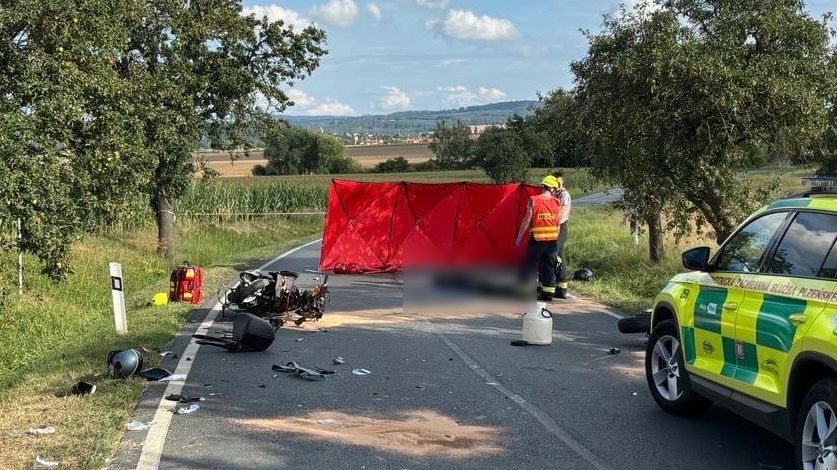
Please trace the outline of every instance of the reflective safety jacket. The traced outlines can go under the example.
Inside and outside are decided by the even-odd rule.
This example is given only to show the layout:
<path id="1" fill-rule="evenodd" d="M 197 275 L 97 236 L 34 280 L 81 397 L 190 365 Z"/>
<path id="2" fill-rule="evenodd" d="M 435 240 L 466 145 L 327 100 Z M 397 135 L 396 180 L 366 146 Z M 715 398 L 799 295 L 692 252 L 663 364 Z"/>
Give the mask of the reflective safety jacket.
<path id="1" fill-rule="evenodd" d="M 554 241 L 558 239 L 560 214 L 561 210 L 559 201 L 555 198 L 549 195 L 539 195 L 530 197 L 533 209 L 533 213 L 531 233 L 534 240 L 539 242 Z"/>

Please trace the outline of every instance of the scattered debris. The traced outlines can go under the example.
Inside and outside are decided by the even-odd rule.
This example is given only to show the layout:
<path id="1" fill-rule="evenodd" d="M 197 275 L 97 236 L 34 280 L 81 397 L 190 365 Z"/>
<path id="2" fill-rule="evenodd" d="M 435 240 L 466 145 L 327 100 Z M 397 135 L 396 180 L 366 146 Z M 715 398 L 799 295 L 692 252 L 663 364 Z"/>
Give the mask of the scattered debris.
<path id="1" fill-rule="evenodd" d="M 522 340 L 512 340 L 510 344 L 513 346 L 528 346 L 528 341 Z"/>
<path id="2" fill-rule="evenodd" d="M 59 462 L 46 460 L 39 456 L 37 456 L 33 465 L 33 469 L 48 469 L 55 468 L 59 466 Z"/>
<path id="3" fill-rule="evenodd" d="M 345 364 L 345 360 L 341 357 L 337 357 L 333 359 L 333 363 L 336 365 L 341 365 Z"/>
<path id="4" fill-rule="evenodd" d="M 637 396 L 637 392 L 633 392 L 632 395 L 633 396 Z"/>
<path id="5" fill-rule="evenodd" d="M 621 353 L 621 349 L 615 347 L 611 347 L 609 351 L 608 352 L 609 355 L 616 355 L 620 353 Z"/>
<path id="6" fill-rule="evenodd" d="M 165 379 L 173 375 L 167 370 L 159 367 L 149 369 L 139 372 L 138 376 L 139 375 L 147 380 L 152 381 L 160 381 Z"/>
<path id="7" fill-rule="evenodd" d="M 355 375 L 361 376 L 365 376 L 370 374 L 372 373 L 368 370 L 364 369 L 355 369 L 351 372 Z"/>
<path id="8" fill-rule="evenodd" d="M 262 384 L 257 386 L 260 388 L 264 388 L 268 387 L 264 384 Z"/>
<path id="9" fill-rule="evenodd" d="M 316 367 L 315 370 L 321 374 L 326 375 L 331 375 L 336 373 L 336 371 L 334 370 L 326 369 L 318 367 Z"/>
<path id="10" fill-rule="evenodd" d="M 30 428 L 27 430 L 27 434 L 38 436 L 54 434 L 57 430 L 54 426 L 46 426 L 48 427 L 36 428 Z"/>
<path id="11" fill-rule="evenodd" d="M 331 425 L 336 423 L 336 420 L 332 418 L 328 418 L 326 419 L 318 420 L 317 423 L 325 425 Z"/>
<path id="12" fill-rule="evenodd" d="M 72 387 L 71 392 L 74 395 L 85 395 L 95 393 L 96 389 L 96 385 L 88 383 L 89 382 L 80 381 Z"/>
<path id="13" fill-rule="evenodd" d="M 171 351 L 164 351 L 158 354 L 164 359 L 168 356 L 172 356 L 172 359 L 175 359 L 179 356 Z"/>
<path id="14" fill-rule="evenodd" d="M 303 340 L 303 338 L 299 338 L 295 339 L 295 342 L 302 342 Z"/>
<path id="15" fill-rule="evenodd" d="M 154 423 L 153 421 L 147 422 L 132 421 L 126 424 L 126 430 L 131 431 L 144 431 L 149 429 Z"/>
<path id="16" fill-rule="evenodd" d="M 186 357 L 186 361 L 192 361 L 192 358 L 190 357 Z"/>
<path id="17" fill-rule="evenodd" d="M 165 399 L 171 401 L 175 401 L 183 404 L 187 404 L 201 401 L 205 401 L 203 397 L 195 397 L 179 394 L 171 394 L 167 396 L 166 395 Z"/>
<path id="18" fill-rule="evenodd" d="M 186 374 L 172 374 L 170 375 L 159 380 L 159 381 L 163 382 L 172 381 L 179 381 L 186 380 L 187 376 Z"/>
<path id="19" fill-rule="evenodd" d="M 192 403 L 187 406 L 177 406 L 174 411 L 174 413 L 180 415 L 189 414 L 197 411 L 200 407 L 197 403 Z"/>

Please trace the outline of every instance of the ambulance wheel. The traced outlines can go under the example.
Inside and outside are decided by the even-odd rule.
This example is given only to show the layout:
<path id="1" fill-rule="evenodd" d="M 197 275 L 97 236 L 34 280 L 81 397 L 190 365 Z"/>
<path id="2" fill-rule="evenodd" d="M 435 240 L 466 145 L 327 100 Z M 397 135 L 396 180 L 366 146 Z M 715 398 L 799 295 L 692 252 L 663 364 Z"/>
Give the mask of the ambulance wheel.
<path id="1" fill-rule="evenodd" d="M 802 403 L 797 417 L 794 438 L 794 445 L 798 469 L 837 470 L 837 379 L 826 379 L 818 382 L 810 389 Z"/>
<path id="2" fill-rule="evenodd" d="M 266 279 L 257 279 L 248 284 L 242 283 L 226 296 L 230 304 L 238 304 L 251 296 L 262 290 L 270 284 L 270 281 Z"/>
<path id="3" fill-rule="evenodd" d="M 673 320 L 666 320 L 659 324 L 652 332 L 647 345 L 645 362 L 647 383 L 652 396 L 657 403 L 664 411 L 674 414 L 689 414 L 704 408 L 709 402 L 695 394 L 691 388 L 690 381 L 686 370 L 682 347 L 677 329 Z"/>

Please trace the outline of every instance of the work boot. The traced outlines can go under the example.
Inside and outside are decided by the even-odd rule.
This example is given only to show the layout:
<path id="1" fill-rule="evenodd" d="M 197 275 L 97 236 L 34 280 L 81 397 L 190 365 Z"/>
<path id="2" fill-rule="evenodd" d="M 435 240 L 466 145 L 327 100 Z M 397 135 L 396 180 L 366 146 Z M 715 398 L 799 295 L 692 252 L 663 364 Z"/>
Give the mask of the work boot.
<path id="1" fill-rule="evenodd" d="M 557 288 L 556 291 L 555 297 L 559 298 L 560 299 L 566 299 L 567 297 L 567 289 L 561 288 Z"/>
<path id="2" fill-rule="evenodd" d="M 545 302 L 549 302 L 553 300 L 553 295 L 542 292 L 538 294 L 537 300 L 540 301 Z"/>

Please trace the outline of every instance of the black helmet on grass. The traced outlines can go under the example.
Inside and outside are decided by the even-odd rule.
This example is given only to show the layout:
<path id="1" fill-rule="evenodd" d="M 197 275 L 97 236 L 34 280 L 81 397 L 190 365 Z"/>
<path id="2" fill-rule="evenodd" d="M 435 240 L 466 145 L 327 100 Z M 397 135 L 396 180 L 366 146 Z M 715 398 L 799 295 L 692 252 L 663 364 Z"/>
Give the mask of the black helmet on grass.
<path id="1" fill-rule="evenodd" d="M 143 363 L 143 359 L 140 353 L 133 349 L 128 349 L 124 350 L 115 350 L 110 352 L 107 359 L 108 373 L 111 378 L 128 378 L 137 373 L 142 367 Z"/>

